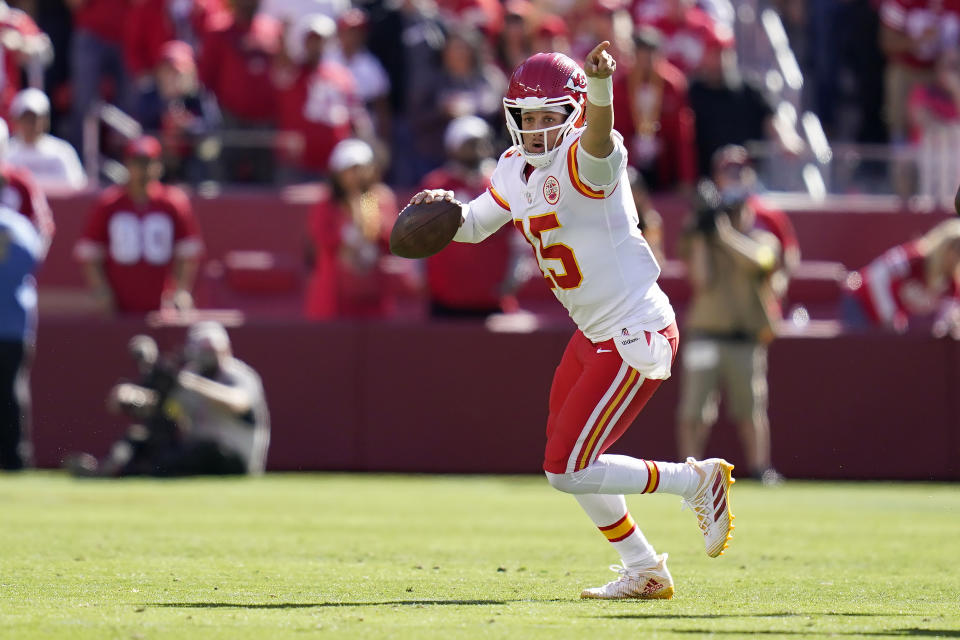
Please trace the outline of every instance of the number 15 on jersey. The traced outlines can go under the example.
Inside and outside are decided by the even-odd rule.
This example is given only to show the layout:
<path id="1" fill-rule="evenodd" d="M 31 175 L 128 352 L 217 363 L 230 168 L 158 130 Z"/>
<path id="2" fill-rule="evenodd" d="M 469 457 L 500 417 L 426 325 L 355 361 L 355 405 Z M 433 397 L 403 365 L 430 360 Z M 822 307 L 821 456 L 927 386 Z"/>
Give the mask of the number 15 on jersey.
<path id="1" fill-rule="evenodd" d="M 566 290 L 578 288 L 582 282 L 583 277 L 573 250 L 568 245 L 561 243 L 544 245 L 541 234 L 546 231 L 562 228 L 555 211 L 543 214 L 529 217 L 528 229 L 525 229 L 524 220 L 514 219 L 514 225 L 532 247 L 539 266 L 545 278 L 552 288 L 558 288 Z"/>

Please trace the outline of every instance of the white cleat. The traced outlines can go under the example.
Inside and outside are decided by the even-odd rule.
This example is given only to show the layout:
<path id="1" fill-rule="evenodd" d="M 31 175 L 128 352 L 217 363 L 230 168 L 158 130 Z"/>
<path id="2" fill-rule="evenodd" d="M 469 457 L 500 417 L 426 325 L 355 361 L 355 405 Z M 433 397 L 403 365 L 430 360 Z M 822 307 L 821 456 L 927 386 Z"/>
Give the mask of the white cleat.
<path id="1" fill-rule="evenodd" d="M 734 515 L 731 513 L 729 495 L 731 485 L 735 482 L 731 474 L 734 466 L 723 459 L 715 458 L 699 461 L 689 457 L 686 462 L 700 475 L 700 481 L 693 496 L 683 499 L 683 508 L 689 508 L 696 514 L 699 527 L 704 536 L 707 556 L 717 557 L 723 553 L 732 537 Z"/>
<path id="2" fill-rule="evenodd" d="M 674 583 L 666 565 L 668 554 L 664 553 L 658 556 L 658 564 L 654 567 L 647 569 L 635 571 L 630 571 L 620 565 L 611 565 L 610 569 L 618 573 L 620 578 L 603 586 L 583 590 L 580 599 L 671 599 L 674 593 Z"/>

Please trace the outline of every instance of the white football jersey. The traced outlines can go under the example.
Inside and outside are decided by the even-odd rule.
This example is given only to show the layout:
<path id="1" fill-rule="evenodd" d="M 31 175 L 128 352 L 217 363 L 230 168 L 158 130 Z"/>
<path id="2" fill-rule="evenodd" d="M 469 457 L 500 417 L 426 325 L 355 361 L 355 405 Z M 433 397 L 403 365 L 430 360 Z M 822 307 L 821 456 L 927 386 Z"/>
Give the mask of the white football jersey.
<path id="1" fill-rule="evenodd" d="M 527 180 L 524 176 L 525 160 L 515 147 L 501 155 L 491 181 L 491 188 L 468 205 L 466 219 L 454 239 L 463 242 L 479 242 L 510 220 L 531 245 L 547 283 L 584 335 L 595 343 L 635 330 L 658 331 L 670 325 L 676 317 L 668 299 L 657 284 L 660 268 L 638 226 L 638 214 L 626 176 L 626 151 L 616 181 L 606 186 L 592 185 L 580 174 L 577 155 L 582 128 L 571 132 L 564 138 L 554 159 L 548 166 L 534 169 Z M 622 146 L 622 139 L 614 131 L 615 143 Z"/>

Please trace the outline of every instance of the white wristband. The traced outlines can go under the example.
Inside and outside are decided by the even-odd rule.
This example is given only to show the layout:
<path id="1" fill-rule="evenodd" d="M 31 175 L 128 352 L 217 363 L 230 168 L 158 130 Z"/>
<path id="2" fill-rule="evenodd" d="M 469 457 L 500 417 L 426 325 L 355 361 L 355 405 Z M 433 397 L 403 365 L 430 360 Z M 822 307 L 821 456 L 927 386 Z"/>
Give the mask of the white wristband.
<path id="1" fill-rule="evenodd" d="M 587 77 L 587 100 L 597 106 L 601 107 L 610 106 L 613 100 L 612 75 L 604 78 Z"/>

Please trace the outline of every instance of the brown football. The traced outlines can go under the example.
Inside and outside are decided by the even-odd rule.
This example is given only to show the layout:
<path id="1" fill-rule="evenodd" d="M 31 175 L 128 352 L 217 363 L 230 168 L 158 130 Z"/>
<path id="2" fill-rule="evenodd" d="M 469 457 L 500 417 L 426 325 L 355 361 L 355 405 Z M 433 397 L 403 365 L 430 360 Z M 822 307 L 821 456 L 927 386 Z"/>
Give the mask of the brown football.
<path id="1" fill-rule="evenodd" d="M 401 212 L 391 232 L 390 247 L 392 253 L 400 257 L 415 259 L 428 257 L 435 254 L 445 247 L 453 238 L 461 222 L 462 211 L 460 203 L 455 201 L 439 200 L 429 203 L 409 204 Z"/>

